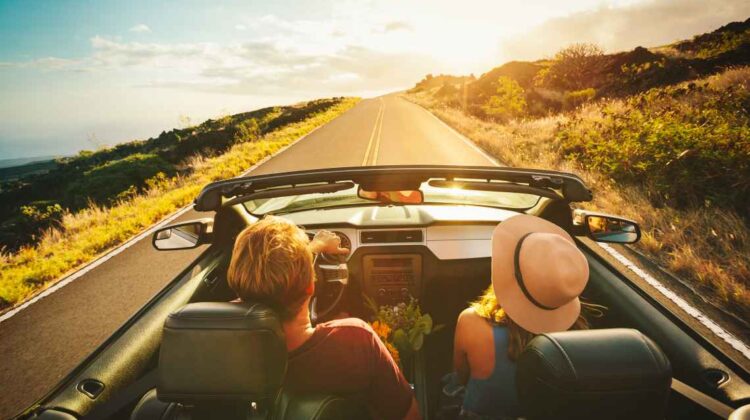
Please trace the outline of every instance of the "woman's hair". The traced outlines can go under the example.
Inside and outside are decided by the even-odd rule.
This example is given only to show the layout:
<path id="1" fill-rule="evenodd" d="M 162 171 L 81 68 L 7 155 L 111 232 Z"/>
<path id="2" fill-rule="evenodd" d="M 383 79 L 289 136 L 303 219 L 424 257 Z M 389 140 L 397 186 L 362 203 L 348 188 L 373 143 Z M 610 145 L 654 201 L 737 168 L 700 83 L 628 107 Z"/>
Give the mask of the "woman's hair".
<path id="1" fill-rule="evenodd" d="M 509 359 L 515 361 L 528 343 L 535 335 L 521 327 L 508 317 L 504 310 L 498 303 L 492 286 L 489 286 L 482 295 L 475 301 L 470 304 L 475 313 L 493 323 L 506 326 L 508 330 L 509 339 L 508 352 Z M 581 330 L 590 328 L 584 312 L 588 312 L 593 317 L 601 317 L 603 314 L 602 310 L 607 308 L 602 306 L 581 302 L 581 313 L 578 318 L 570 329 L 573 330 Z"/>
<path id="2" fill-rule="evenodd" d="M 314 279 L 313 256 L 309 248 L 309 240 L 305 233 L 293 223 L 281 218 L 268 216 L 243 230 L 236 239 L 227 276 L 228 284 L 237 294 L 241 300 L 261 302 L 267 304 L 277 311 L 283 319 L 291 319 L 299 312 L 311 290 L 310 284 Z"/>

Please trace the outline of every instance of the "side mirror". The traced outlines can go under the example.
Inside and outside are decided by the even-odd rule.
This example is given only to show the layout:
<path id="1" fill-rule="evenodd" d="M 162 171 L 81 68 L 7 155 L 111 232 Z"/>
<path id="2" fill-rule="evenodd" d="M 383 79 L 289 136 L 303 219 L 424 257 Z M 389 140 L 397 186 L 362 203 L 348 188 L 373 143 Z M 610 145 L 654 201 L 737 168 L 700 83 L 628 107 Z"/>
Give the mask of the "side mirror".
<path id="1" fill-rule="evenodd" d="M 155 231 L 152 238 L 152 244 L 155 249 L 160 250 L 169 250 L 190 249 L 195 248 L 203 244 L 210 243 L 212 234 L 213 223 L 213 219 L 202 219 L 168 226 Z"/>
<path id="2" fill-rule="evenodd" d="M 638 224 L 634 221 L 615 216 L 599 213 L 589 212 L 582 210 L 575 210 L 573 218 L 574 220 L 574 226 L 578 227 L 580 232 L 591 239 L 598 242 L 630 244 L 637 242 L 641 236 L 641 230 Z"/>

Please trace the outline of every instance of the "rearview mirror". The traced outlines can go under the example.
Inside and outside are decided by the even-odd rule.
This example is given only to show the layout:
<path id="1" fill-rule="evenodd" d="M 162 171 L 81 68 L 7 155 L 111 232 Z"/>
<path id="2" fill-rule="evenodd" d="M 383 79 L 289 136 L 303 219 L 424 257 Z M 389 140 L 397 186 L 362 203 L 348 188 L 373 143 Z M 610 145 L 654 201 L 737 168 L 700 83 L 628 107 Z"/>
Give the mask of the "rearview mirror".
<path id="1" fill-rule="evenodd" d="M 210 219 L 202 219 L 168 226 L 155 231 L 152 238 L 152 244 L 156 250 L 169 250 L 190 249 L 195 248 L 202 244 L 209 243 L 212 230 L 213 221 Z"/>
<path id="2" fill-rule="evenodd" d="M 380 191 L 369 191 L 365 190 L 360 187 L 357 193 L 358 197 L 363 199 L 377 201 L 387 204 L 420 204 L 425 200 L 421 190 Z"/>
<path id="3" fill-rule="evenodd" d="M 579 226 L 583 231 L 586 236 L 595 241 L 599 242 L 628 244 L 637 242 L 641 236 L 641 231 L 639 225 L 634 221 L 615 216 L 598 213 L 589 212 L 577 209 L 574 213 L 574 225 Z"/>

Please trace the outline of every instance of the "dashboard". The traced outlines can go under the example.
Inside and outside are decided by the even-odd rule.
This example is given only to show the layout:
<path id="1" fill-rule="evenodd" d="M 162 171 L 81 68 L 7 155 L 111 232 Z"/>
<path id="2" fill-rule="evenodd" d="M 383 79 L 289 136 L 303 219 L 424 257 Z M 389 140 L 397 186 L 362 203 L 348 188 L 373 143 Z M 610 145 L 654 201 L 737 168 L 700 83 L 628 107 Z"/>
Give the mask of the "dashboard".
<path id="1" fill-rule="evenodd" d="M 363 291 L 379 303 L 393 304 L 407 300 L 411 297 L 419 298 L 425 285 L 424 266 L 426 259 L 436 259 L 438 263 L 491 257 L 491 235 L 498 223 L 517 213 L 500 209 L 492 209 L 467 206 L 423 206 L 374 207 L 322 210 L 289 214 L 283 216 L 304 227 L 309 236 L 322 229 L 332 231 L 340 237 L 343 246 L 351 250 L 348 259 L 351 274 L 361 283 Z"/>

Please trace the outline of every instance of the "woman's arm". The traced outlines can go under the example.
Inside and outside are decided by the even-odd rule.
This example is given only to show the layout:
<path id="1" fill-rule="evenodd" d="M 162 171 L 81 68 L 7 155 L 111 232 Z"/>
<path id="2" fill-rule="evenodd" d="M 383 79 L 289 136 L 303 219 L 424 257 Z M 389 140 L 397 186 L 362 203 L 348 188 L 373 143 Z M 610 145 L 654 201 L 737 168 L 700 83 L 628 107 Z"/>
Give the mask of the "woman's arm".
<path id="1" fill-rule="evenodd" d="M 467 383 L 470 376 L 470 367 L 468 362 L 468 358 L 466 350 L 466 331 L 467 318 L 473 315 L 473 309 L 468 308 L 459 315 L 454 336 L 454 347 L 453 362 L 454 370 L 456 373 L 458 382 L 464 385 Z"/>

